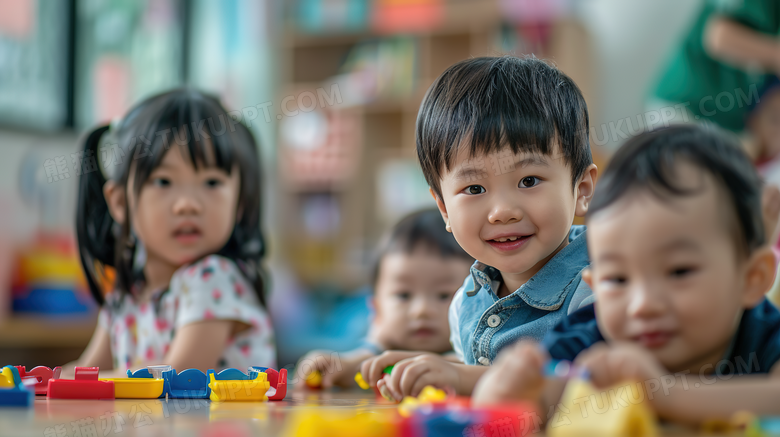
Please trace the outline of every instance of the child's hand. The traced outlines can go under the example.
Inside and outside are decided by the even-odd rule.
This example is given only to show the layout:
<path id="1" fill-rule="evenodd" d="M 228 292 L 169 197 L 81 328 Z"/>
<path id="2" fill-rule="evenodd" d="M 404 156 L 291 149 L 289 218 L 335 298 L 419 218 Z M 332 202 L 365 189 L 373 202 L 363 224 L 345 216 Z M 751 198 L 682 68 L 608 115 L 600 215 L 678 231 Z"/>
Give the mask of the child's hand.
<path id="1" fill-rule="evenodd" d="M 521 341 L 500 353 L 492 366 L 479 380 L 475 388 L 472 398 L 473 405 L 485 405 L 498 404 L 508 401 L 528 401 L 538 404 L 541 398 L 544 382 L 543 366 L 549 358 L 536 342 L 528 341 Z"/>
<path id="2" fill-rule="evenodd" d="M 424 354 L 424 352 L 414 351 L 386 351 L 379 355 L 369 358 L 362 362 L 359 370 L 362 374 L 363 378 L 370 387 L 375 387 L 378 381 L 384 377 L 383 370 L 390 365 L 394 365 L 402 360 Z"/>
<path id="3" fill-rule="evenodd" d="M 316 370 L 322 375 L 321 387 L 326 389 L 334 386 L 347 387 L 351 387 L 355 386 L 354 377 L 361 363 L 374 354 L 366 350 L 358 350 L 341 354 L 330 351 L 318 350 L 310 352 L 298 361 L 296 366 L 295 375 L 300 382 L 294 387 L 299 388 L 307 386 L 304 382 L 309 375 Z"/>
<path id="4" fill-rule="evenodd" d="M 391 374 L 378 383 L 380 388 L 384 385 L 395 400 L 400 401 L 406 396 L 416 397 L 424 387 L 430 385 L 442 389 L 450 387 L 458 391 L 460 377 L 456 365 L 438 355 L 427 353 L 423 353 L 413 357 L 404 359 L 394 364 Z"/>
<path id="5" fill-rule="evenodd" d="M 597 388 L 605 388 L 616 384 L 630 381 L 642 382 L 659 378 L 667 372 L 654 356 L 644 348 L 632 343 L 617 343 L 609 345 L 603 343 L 599 343 L 584 351 L 577 357 L 576 364 L 586 369 L 589 373 L 591 381 Z"/>

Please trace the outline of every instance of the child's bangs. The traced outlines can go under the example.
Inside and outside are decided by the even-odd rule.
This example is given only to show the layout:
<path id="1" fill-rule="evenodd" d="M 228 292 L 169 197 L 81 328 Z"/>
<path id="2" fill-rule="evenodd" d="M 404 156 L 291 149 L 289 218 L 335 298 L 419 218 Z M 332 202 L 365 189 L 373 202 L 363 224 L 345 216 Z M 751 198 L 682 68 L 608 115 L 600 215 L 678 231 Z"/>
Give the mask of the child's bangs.
<path id="1" fill-rule="evenodd" d="M 483 74 L 481 79 L 490 82 L 466 87 L 466 93 L 451 90 L 437 97 L 443 101 L 435 105 L 444 110 L 438 125 L 444 127 L 440 135 L 433 135 L 432 142 L 446 145 L 444 168 L 450 171 L 460 147 L 467 146 L 470 157 L 500 152 L 508 148 L 515 154 L 522 152 L 546 155 L 553 153 L 554 141 L 558 136 L 554 119 L 549 112 L 547 103 L 529 97 L 535 94 L 529 90 L 532 84 L 514 83 L 511 75 L 506 74 L 487 75 Z"/>
<path id="2" fill-rule="evenodd" d="M 134 189 L 138 192 L 153 170 L 160 165 L 166 153 L 173 147 L 179 147 L 183 155 L 196 170 L 202 167 L 220 169 L 230 174 L 235 166 L 239 166 L 236 143 L 243 132 L 220 107 L 205 99 L 190 100 L 169 101 L 165 107 L 161 107 L 158 112 L 147 115 L 146 120 L 138 119 L 132 120 L 138 128 L 135 132 L 145 132 L 136 138 L 128 138 L 131 154 L 130 158 L 135 160 L 135 178 Z"/>

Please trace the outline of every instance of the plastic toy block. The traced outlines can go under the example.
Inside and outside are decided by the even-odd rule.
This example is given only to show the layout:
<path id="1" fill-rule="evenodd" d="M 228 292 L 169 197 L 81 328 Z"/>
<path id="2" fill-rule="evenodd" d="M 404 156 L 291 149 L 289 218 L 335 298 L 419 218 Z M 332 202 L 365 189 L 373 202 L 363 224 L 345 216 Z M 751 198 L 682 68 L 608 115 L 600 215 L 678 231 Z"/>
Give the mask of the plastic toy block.
<path id="1" fill-rule="evenodd" d="M 536 409 L 530 404 L 521 402 L 513 403 L 505 403 L 495 407 L 471 407 L 470 397 L 450 396 L 443 402 L 434 402 L 413 411 L 409 417 L 404 417 L 399 428 L 399 436 L 404 437 L 433 436 L 466 435 L 502 435 L 519 435 L 529 434 L 524 425 L 536 415 Z"/>
<path id="2" fill-rule="evenodd" d="M 305 382 L 308 388 L 313 389 L 318 389 L 322 387 L 322 373 L 316 370 L 307 375 Z"/>
<path id="3" fill-rule="evenodd" d="M 115 399 L 114 381 L 102 381 L 98 380 L 99 367 L 75 367 L 75 379 L 70 380 L 55 378 L 49 379 L 47 397 L 54 399 Z"/>
<path id="4" fill-rule="evenodd" d="M 164 395 L 164 380 L 151 378 L 106 378 L 98 381 L 109 381 L 114 383 L 114 395 L 116 399 L 155 399 Z"/>
<path id="5" fill-rule="evenodd" d="M 175 399 L 208 399 L 210 394 L 207 375 L 198 369 L 188 369 L 180 373 L 168 366 L 149 366 L 148 368 L 136 370 L 135 372 L 128 371 L 128 378 L 140 378 L 153 379 L 159 376 L 163 381 L 163 393 L 159 396 L 162 398 L 166 396 Z"/>
<path id="6" fill-rule="evenodd" d="M 21 384 L 21 378 L 19 377 L 18 368 L 16 373 L 11 370 L 10 366 L 5 366 L 0 374 L 0 388 L 14 388 Z"/>
<path id="7" fill-rule="evenodd" d="M 354 379 L 358 385 L 361 389 L 366 390 L 370 389 L 370 387 L 367 382 L 366 382 L 362 376 L 361 372 L 357 372 Z"/>
<path id="8" fill-rule="evenodd" d="M 282 435 L 289 437 L 329 437 L 333 436 L 346 437 L 394 437 L 398 435 L 398 429 L 399 421 L 392 411 L 380 410 L 369 412 L 346 412 L 342 410 L 321 410 L 304 410 L 296 412 L 292 415 L 285 430 Z"/>
<path id="9" fill-rule="evenodd" d="M 646 437 L 658 435 L 657 422 L 654 412 L 647 403 L 646 398 L 643 394 L 640 402 L 633 402 L 634 395 L 630 394 L 638 385 L 634 384 L 628 386 L 620 385 L 603 390 L 598 390 L 587 381 L 579 378 L 569 379 L 561 400 L 562 405 L 572 413 L 566 415 L 571 423 L 564 426 L 556 426 L 555 421 L 550 421 L 546 432 L 549 437 L 590 436 L 599 437 L 622 436 Z M 609 393 L 617 393 L 629 391 L 628 400 L 612 403 L 611 396 L 602 396 L 602 392 Z"/>
<path id="10" fill-rule="evenodd" d="M 216 379 L 214 372 L 210 370 L 209 375 L 210 379 L 209 388 L 211 389 L 210 398 L 214 402 L 233 401 L 268 401 L 266 394 L 270 386 L 267 380 L 267 374 L 263 372 L 256 372 L 256 379 Z M 231 371 L 236 369 L 227 369 Z M 220 375 L 226 372 L 224 370 Z"/>
<path id="11" fill-rule="evenodd" d="M 398 410 L 400 415 L 404 417 L 410 417 L 415 410 L 420 406 L 429 404 L 446 402 L 447 396 L 446 392 L 443 391 L 432 386 L 425 386 L 417 397 L 406 396 L 399 405 Z"/>
<path id="12" fill-rule="evenodd" d="M 187 369 L 180 373 L 172 372 L 170 376 L 170 397 L 175 398 L 208 399 L 210 392 L 208 384 L 208 378 L 203 372 L 197 369 Z"/>
<path id="13" fill-rule="evenodd" d="M 27 381 L 32 381 L 32 385 L 36 395 L 46 395 L 48 388 L 48 380 L 53 378 L 58 379 L 61 371 L 61 367 L 56 367 L 53 369 L 43 366 L 37 366 L 27 372 L 25 366 L 15 366 L 18 370 L 23 383 Z"/>
<path id="14" fill-rule="evenodd" d="M 31 406 L 34 395 L 34 391 L 24 386 L 17 368 L 12 366 L 5 366 L 0 374 L 0 406 L 16 406 L 27 407 Z"/>
<path id="15" fill-rule="evenodd" d="M 284 400 L 287 392 L 287 369 L 282 368 L 278 373 L 275 369 L 263 367 L 250 367 L 249 369 L 251 377 L 251 372 L 262 372 L 266 373 L 268 382 L 270 386 L 266 395 L 270 401 Z"/>

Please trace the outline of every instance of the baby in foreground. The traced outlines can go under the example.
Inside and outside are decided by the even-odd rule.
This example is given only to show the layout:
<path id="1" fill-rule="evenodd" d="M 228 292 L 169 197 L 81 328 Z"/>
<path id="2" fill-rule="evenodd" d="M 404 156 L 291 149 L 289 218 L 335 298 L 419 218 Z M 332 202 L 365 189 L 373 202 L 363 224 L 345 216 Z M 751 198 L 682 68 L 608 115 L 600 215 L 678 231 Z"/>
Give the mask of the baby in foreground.
<path id="1" fill-rule="evenodd" d="M 541 369 L 549 358 L 571 360 L 588 371 L 593 384 L 601 389 L 628 381 L 647 392 L 652 385 L 644 382 L 677 378 L 668 390 L 646 395 L 659 417 L 679 422 L 698 423 L 712 417 L 726 418 L 743 409 L 758 414 L 780 414 L 780 364 L 780 312 L 764 297 L 774 278 L 774 256 L 766 244 L 761 205 L 762 183 L 746 155 L 726 134 L 701 126 L 679 126 L 633 137 L 616 153 L 598 186 L 587 217 L 591 268 L 582 275 L 595 292 L 596 304 L 578 310 L 549 332 L 540 345 L 523 341 L 507 349 L 479 382 L 473 398 L 478 405 L 523 399 L 538 402 L 542 412 L 559 401 L 563 386 L 562 380 L 545 380 Z"/>

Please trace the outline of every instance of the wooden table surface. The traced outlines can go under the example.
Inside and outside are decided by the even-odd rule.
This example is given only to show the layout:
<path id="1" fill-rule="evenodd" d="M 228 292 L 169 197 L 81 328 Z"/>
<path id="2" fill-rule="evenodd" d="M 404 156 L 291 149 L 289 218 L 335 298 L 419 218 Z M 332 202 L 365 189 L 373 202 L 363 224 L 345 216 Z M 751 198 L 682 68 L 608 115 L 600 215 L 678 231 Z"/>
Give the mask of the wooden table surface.
<path id="1" fill-rule="evenodd" d="M 397 406 L 382 400 L 376 400 L 373 392 L 354 391 L 316 392 L 289 392 L 285 400 L 261 403 L 247 402 L 214 403 L 207 400 L 171 399 L 167 401 L 158 399 L 76 400 L 49 399 L 38 397 L 31 408 L 16 408 L 0 407 L 0 436 L 24 437 L 28 436 L 45 437 L 153 436 L 196 436 L 200 437 L 233 436 L 237 437 L 258 435 L 267 436 L 279 435 L 292 411 L 298 411 L 307 408 L 329 408 L 359 410 L 393 409 Z"/>
<path id="2" fill-rule="evenodd" d="M 376 411 L 396 408 L 395 404 L 375 399 L 374 393 L 365 391 L 302 392 L 290 391 L 284 401 L 261 403 L 213 403 L 207 400 L 143 400 L 139 399 L 99 400 L 54 400 L 38 397 L 31 408 L 14 408 L 0 407 L 0 436 L 26 437 L 30 436 L 43 437 L 160 436 L 235 437 L 280 435 L 293 412 L 309 409 L 333 408 L 343 411 Z M 685 430 L 664 429 L 663 435 L 689 435 Z"/>

